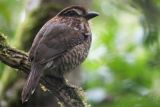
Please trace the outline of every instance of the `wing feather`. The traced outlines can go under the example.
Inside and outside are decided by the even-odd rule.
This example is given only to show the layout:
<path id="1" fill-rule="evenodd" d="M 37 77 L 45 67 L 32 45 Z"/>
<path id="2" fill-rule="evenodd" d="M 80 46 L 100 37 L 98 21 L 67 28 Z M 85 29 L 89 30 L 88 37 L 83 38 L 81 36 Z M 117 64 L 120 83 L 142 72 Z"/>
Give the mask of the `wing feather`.
<path id="1" fill-rule="evenodd" d="M 49 25 L 45 30 L 42 37 L 40 34 L 41 38 L 38 43 L 35 49 L 33 51 L 33 46 L 31 49 L 32 51 L 31 51 L 34 58 L 34 61 L 39 63 L 43 62 L 47 62 L 48 60 L 53 59 L 57 57 L 62 55 L 63 53 L 77 45 L 81 44 L 84 40 L 85 39 L 84 35 L 80 32 L 69 27 L 63 24 L 55 24 L 57 25 L 51 24 L 53 25 Z"/>

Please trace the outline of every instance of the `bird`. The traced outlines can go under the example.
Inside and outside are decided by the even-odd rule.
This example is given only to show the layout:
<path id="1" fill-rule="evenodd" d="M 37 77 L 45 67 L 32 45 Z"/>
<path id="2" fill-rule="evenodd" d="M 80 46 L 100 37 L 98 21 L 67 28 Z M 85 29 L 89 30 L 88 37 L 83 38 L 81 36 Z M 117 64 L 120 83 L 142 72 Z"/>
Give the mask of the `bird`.
<path id="1" fill-rule="evenodd" d="M 67 7 L 62 10 L 56 15 L 51 19 L 45 23 L 37 34 L 34 39 L 31 47 L 29 51 L 28 61 L 31 63 L 31 70 L 22 91 L 21 97 L 22 103 L 27 102 L 30 97 L 34 92 L 38 85 L 41 77 L 45 75 L 46 76 L 50 76 L 58 78 L 62 78 L 65 74 L 74 69 L 82 63 L 86 58 L 89 52 L 90 46 L 91 46 L 92 36 L 91 30 L 88 21 L 93 18 L 99 15 L 98 13 L 93 11 L 89 11 L 85 8 L 83 6 L 77 5 L 74 5 Z"/>

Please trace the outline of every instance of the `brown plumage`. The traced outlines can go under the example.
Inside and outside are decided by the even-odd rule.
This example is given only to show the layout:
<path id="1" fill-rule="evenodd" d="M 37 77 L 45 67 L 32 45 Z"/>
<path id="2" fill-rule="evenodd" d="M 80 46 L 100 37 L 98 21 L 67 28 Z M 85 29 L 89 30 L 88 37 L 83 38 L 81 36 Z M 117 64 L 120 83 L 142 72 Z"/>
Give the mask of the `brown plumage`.
<path id="1" fill-rule="evenodd" d="M 22 92 L 22 102 L 23 102 L 27 101 L 36 88 L 42 75 L 47 75 L 60 78 L 66 73 L 71 70 L 75 68 L 82 63 L 85 59 L 87 57 L 91 42 L 91 33 L 90 28 L 88 22 L 88 20 L 98 15 L 98 14 L 93 12 L 91 13 L 87 12 L 83 7 L 79 6 L 71 6 L 64 9 L 60 12 L 53 18 L 46 23 L 41 29 L 36 36 L 34 40 L 31 48 L 29 54 L 29 61 L 31 61 L 31 71 Z"/>

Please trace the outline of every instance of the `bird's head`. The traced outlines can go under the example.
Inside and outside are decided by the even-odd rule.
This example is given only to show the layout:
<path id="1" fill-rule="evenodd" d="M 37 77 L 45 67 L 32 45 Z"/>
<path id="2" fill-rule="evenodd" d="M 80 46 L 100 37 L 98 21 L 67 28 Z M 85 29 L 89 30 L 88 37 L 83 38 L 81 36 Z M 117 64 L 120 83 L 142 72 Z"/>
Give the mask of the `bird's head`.
<path id="1" fill-rule="evenodd" d="M 74 5 L 69 7 L 68 7 L 64 9 L 57 14 L 58 17 L 73 17 L 86 19 L 87 21 L 99 15 L 98 14 L 97 12 L 88 12 L 84 7 L 76 5 Z"/>

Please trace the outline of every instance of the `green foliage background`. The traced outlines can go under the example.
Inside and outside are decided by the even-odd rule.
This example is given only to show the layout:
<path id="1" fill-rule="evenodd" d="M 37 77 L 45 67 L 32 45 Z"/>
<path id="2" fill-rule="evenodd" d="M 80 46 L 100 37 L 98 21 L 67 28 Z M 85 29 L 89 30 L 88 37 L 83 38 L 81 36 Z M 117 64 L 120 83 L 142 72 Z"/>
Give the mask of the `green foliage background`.
<path id="1" fill-rule="evenodd" d="M 91 25 L 93 34 L 93 38 L 92 47 L 89 55 L 87 60 L 83 64 L 83 87 L 90 102 L 93 107 L 160 107 L 160 54 L 159 42 L 160 28 L 160 0 L 93 0 L 92 10 L 98 11 L 100 14 L 100 16 L 92 20 Z M 19 37 L 16 37 L 16 31 L 20 21 L 25 4 L 24 0 L 2 0 L 0 3 L 0 31 L 7 35 L 10 42 L 16 47 L 16 41 Z M 0 89 L 4 86 L 6 82 L 3 82 L 4 78 L 7 74 L 4 75 L 4 65 L 0 63 Z M 2 94 L 0 93 L 0 98 L 2 98 Z"/>

